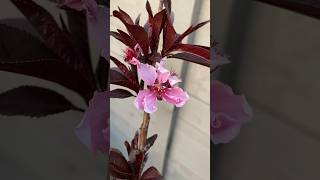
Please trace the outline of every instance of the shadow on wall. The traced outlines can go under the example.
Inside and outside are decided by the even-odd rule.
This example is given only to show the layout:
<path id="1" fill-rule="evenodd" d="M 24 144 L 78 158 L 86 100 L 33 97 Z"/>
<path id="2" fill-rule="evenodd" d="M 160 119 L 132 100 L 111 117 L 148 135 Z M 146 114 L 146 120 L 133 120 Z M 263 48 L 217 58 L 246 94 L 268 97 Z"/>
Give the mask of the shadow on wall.
<path id="1" fill-rule="evenodd" d="M 243 7 L 236 6 L 237 2 L 233 1 L 215 3 L 214 12 L 218 23 L 214 26 L 215 38 L 224 45 L 226 53 L 230 55 L 232 63 L 231 67 L 226 72 L 222 72 L 222 79 L 234 86 L 237 91 L 245 94 L 254 110 L 254 120 L 241 130 L 240 136 L 231 143 L 212 149 L 214 156 L 219 156 L 214 160 L 214 178 L 227 180 L 236 179 L 258 179 L 262 180 L 273 179 L 316 179 L 320 177 L 316 165 L 320 159 L 317 153 L 320 147 L 320 125 L 318 119 L 318 108 L 320 84 L 319 79 L 319 68 L 320 26 L 320 20 L 290 11 L 258 2 L 248 2 L 250 8 L 247 12 L 243 12 Z M 232 13 L 239 13 L 243 16 L 236 17 Z"/>

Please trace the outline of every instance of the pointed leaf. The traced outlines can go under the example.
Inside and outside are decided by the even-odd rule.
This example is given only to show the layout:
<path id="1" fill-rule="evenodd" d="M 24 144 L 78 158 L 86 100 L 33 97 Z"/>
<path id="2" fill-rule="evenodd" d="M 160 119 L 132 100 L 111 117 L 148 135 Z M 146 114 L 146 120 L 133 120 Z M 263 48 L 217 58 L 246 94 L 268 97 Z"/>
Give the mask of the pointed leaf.
<path id="1" fill-rule="evenodd" d="M 152 33 L 151 46 L 150 44 L 152 52 L 157 52 L 159 41 L 160 34 L 162 30 L 165 23 L 166 18 L 166 14 L 165 10 L 163 10 L 158 13 L 152 18 Z"/>
<path id="2" fill-rule="evenodd" d="M 151 148 L 155 142 L 158 136 L 159 135 L 155 134 L 154 135 L 148 138 L 147 141 L 147 145 L 148 149 L 147 150 Z"/>
<path id="3" fill-rule="evenodd" d="M 21 11 L 33 26 L 38 32 L 44 40 L 47 46 L 51 49 L 62 59 L 73 68 L 79 71 L 84 74 L 87 79 L 92 80 L 93 78 L 90 73 L 91 69 L 90 68 L 89 61 L 87 61 L 80 55 L 80 51 L 73 47 L 71 42 L 66 33 L 62 31 L 50 13 L 49 13 L 42 7 L 35 3 L 31 0 L 11 0 L 16 7 Z"/>
<path id="4" fill-rule="evenodd" d="M 0 51 L 0 70 L 28 75 L 47 80 L 52 81 L 59 84 L 64 86 L 77 92 L 87 100 L 91 98 L 94 90 L 94 86 L 92 82 L 87 80 L 80 72 L 76 71 L 61 60 L 50 50 L 37 38 L 30 34 L 22 30 L 2 24 L 0 24 L 0 40 L 1 44 Z M 29 42 L 27 43 L 20 43 L 22 42 Z"/>
<path id="5" fill-rule="evenodd" d="M 121 20 L 124 24 L 128 24 L 133 25 L 134 23 L 130 16 L 125 12 L 119 8 L 119 11 L 115 10 L 113 12 L 113 16 L 114 16 Z"/>
<path id="6" fill-rule="evenodd" d="M 117 29 L 117 30 L 122 38 L 128 42 L 128 46 L 132 48 L 133 50 L 136 44 L 137 44 L 136 40 L 126 33 L 124 31 Z"/>
<path id="7" fill-rule="evenodd" d="M 119 85 L 130 89 L 138 93 L 140 88 L 138 83 L 134 83 L 127 78 L 120 70 L 119 68 L 111 68 L 110 71 L 109 75 L 110 77 L 110 83 L 115 85 Z"/>
<path id="8" fill-rule="evenodd" d="M 112 56 L 110 56 L 110 58 L 117 66 L 127 78 L 127 79 L 131 81 L 135 81 L 134 75 L 132 73 L 128 68 L 128 67 L 114 57 Z"/>
<path id="9" fill-rule="evenodd" d="M 150 16 L 152 19 L 153 15 L 152 10 L 150 4 L 148 0 L 146 2 L 146 9 L 148 13 L 150 19 Z"/>
<path id="10" fill-rule="evenodd" d="M 127 24 L 126 26 L 129 32 L 136 41 L 139 44 L 143 51 L 144 55 L 148 55 L 149 51 L 149 41 L 147 32 L 145 31 L 143 27 L 137 25 L 133 25 Z"/>
<path id="11" fill-rule="evenodd" d="M 162 54 L 165 55 L 167 51 L 168 50 L 173 46 L 176 39 L 176 35 L 177 35 L 175 30 L 173 26 L 167 17 L 165 27 L 164 26 L 163 38 L 163 45 Z"/>
<path id="12" fill-rule="evenodd" d="M 200 28 L 206 24 L 210 22 L 210 20 L 203 22 L 198 24 L 194 26 L 193 25 L 189 27 L 186 31 L 179 36 L 178 37 L 175 42 L 176 43 L 181 43 L 184 38 L 193 32 Z"/>
<path id="13" fill-rule="evenodd" d="M 0 95 L 0 114 L 12 116 L 13 115 L 23 115 L 33 117 L 39 117 L 53 114 L 63 112 L 69 110 L 79 110 L 63 96 L 51 90 L 39 87 L 31 86 L 22 86 L 11 90 L 9 90 L 1 94 Z"/>
<path id="14" fill-rule="evenodd" d="M 36 37 L 24 31 L 4 24 L 0 24 L 0 38 L 1 42 L 0 53 L 0 59 L 3 60 L 10 60 L 14 61 L 19 60 L 26 60 L 46 58 L 58 59 L 58 58 L 51 50 L 47 48 L 43 42 L 42 42 Z M 26 43 L 20 43 L 22 42 L 28 42 Z"/>
<path id="15" fill-rule="evenodd" d="M 111 175 L 117 178 L 126 179 L 130 179 L 132 176 L 133 178 L 133 173 L 132 173 L 129 165 L 127 161 L 123 155 L 119 150 L 111 148 L 109 155 L 109 168 Z"/>
<path id="16" fill-rule="evenodd" d="M 141 14 L 139 14 L 135 20 L 135 25 L 139 25 Z"/>
<path id="17" fill-rule="evenodd" d="M 175 45 L 170 51 L 170 52 L 177 51 L 181 51 L 193 54 L 194 55 L 198 56 L 205 59 L 209 61 L 210 59 L 210 50 L 205 48 L 199 47 L 201 46 L 186 44 L 177 44 L 179 45 Z"/>
<path id="18" fill-rule="evenodd" d="M 178 53 L 168 57 L 171 58 L 175 58 L 184 60 L 195 63 L 206 66 L 210 67 L 210 62 L 209 60 L 193 54 L 185 52 L 181 52 L 183 53 Z"/>
<path id="19" fill-rule="evenodd" d="M 127 141 L 125 141 L 125 144 L 124 142 L 128 155 L 130 154 L 131 148 L 130 143 Z"/>
<path id="20" fill-rule="evenodd" d="M 141 178 L 141 180 L 163 180 L 163 178 L 158 170 L 154 167 L 151 167 L 147 169 L 143 174 Z"/>
<path id="21" fill-rule="evenodd" d="M 167 12 L 168 18 L 170 18 L 171 12 L 171 3 L 172 5 L 171 0 L 164 0 L 164 6 Z"/>
<path id="22" fill-rule="evenodd" d="M 127 98 L 135 95 L 132 94 L 132 93 L 124 89 L 115 89 L 111 91 L 110 92 L 110 98 L 121 98 L 119 99 Z"/>
<path id="23" fill-rule="evenodd" d="M 67 15 L 67 19 L 68 25 L 70 32 L 69 36 L 73 46 L 78 48 L 79 49 L 80 49 L 79 53 L 84 57 L 88 59 L 90 58 L 89 46 L 88 39 L 88 32 L 86 15 L 82 12 L 73 9 L 67 8 L 69 9 L 65 9 Z"/>
<path id="24" fill-rule="evenodd" d="M 120 33 L 113 31 L 112 32 L 111 30 L 110 35 L 121 42 L 127 46 L 131 47 L 130 46 L 132 45 L 128 42 L 128 40 L 124 38 L 120 35 Z"/>
<path id="25" fill-rule="evenodd" d="M 100 57 L 98 63 L 96 71 L 96 75 L 100 89 L 101 91 L 105 91 L 107 90 L 108 82 L 108 73 L 110 65 L 110 64 L 104 57 Z"/>

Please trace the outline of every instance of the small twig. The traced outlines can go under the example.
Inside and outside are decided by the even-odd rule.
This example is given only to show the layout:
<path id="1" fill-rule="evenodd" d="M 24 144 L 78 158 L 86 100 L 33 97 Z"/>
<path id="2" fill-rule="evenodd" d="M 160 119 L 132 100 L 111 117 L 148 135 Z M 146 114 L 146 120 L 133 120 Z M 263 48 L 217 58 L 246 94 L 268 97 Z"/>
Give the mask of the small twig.
<path id="1" fill-rule="evenodd" d="M 140 128 L 139 141 L 139 149 L 140 151 L 144 151 L 146 145 L 148 132 L 148 128 L 150 120 L 150 114 L 145 112 L 144 111 L 143 121 Z"/>

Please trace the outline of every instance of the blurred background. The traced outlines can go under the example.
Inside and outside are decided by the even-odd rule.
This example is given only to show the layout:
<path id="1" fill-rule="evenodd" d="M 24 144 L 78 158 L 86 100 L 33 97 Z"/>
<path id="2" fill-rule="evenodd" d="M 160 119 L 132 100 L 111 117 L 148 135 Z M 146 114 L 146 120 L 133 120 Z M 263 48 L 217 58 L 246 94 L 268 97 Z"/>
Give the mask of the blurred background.
<path id="1" fill-rule="evenodd" d="M 149 135 L 158 134 L 158 138 L 151 149 L 149 159 L 146 168 L 151 165 L 157 167 L 168 180 L 210 180 L 210 138 L 209 134 L 210 108 L 210 73 L 209 68 L 194 64 L 188 63 L 184 63 L 178 59 L 168 59 L 167 68 L 178 73 L 184 80 L 179 86 L 186 90 L 190 96 L 190 99 L 184 107 L 176 109 L 171 105 L 164 102 L 158 102 L 158 111 L 151 115 L 151 120 L 149 128 Z M 124 99 L 111 99 L 110 131 L 111 135 L 110 141 L 112 147 L 119 148 L 125 155 L 124 141 L 132 139 L 136 130 L 138 130 L 142 121 L 143 112 L 137 110 L 133 105 L 134 97 Z M 178 33 L 184 32 L 191 24 L 195 24 L 210 19 L 210 0 L 174 0 L 172 3 L 172 10 L 175 14 L 174 23 L 174 27 Z M 134 20 L 141 13 L 140 25 L 146 23 L 147 14 L 145 7 L 146 0 L 112 0 L 110 6 L 110 13 L 119 7 L 130 15 Z M 210 25 L 206 25 L 185 40 L 189 43 L 210 46 Z M 125 46 L 120 42 L 111 37 L 110 42 L 111 55 L 119 59 L 123 59 L 123 53 Z M 125 28 L 118 19 L 111 17 L 110 28 L 112 30 L 120 29 L 125 30 Z M 149 0 L 154 13 L 158 10 L 159 0 Z M 111 86 L 112 90 L 117 86 Z"/>
<path id="2" fill-rule="evenodd" d="M 72 180 L 105 179 L 106 173 L 106 164 L 105 157 L 100 154 L 94 155 L 83 145 L 75 135 L 73 130 L 81 121 L 83 113 L 76 111 L 68 111 L 66 112 L 39 118 L 31 118 L 23 116 L 13 116 L 9 117 L 0 115 L 0 179 L 3 180 L 50 180 L 67 179 Z M 0 71 L 0 93 L 24 85 L 29 85 L 51 89 L 61 94 L 74 104 L 84 109 L 86 108 L 86 104 L 80 96 L 72 91 L 54 83 L 22 75 Z M 21 13 L 11 2 L 6 0 L 0 2 L 0 23 L 26 31 L 38 37 L 37 33 Z M 36 0 L 37 3 L 47 9 L 59 23 L 59 13 L 61 13 L 63 18 L 66 18 L 64 11 L 57 8 L 55 3 L 48 0 Z M 97 57 L 99 53 L 92 47 L 92 54 Z M 24 43 L 28 44 L 28 42 L 19 42 Z"/>
<path id="3" fill-rule="evenodd" d="M 233 0 L 226 0 L 222 1 L 215 1 L 212 6 L 213 20 L 213 37 L 221 44 L 232 63 L 223 67 L 218 77 L 235 89 L 236 92 L 245 94 L 254 112 L 254 118 L 241 131 L 240 135 L 229 144 L 213 147 L 211 153 L 213 160 L 212 166 L 213 172 L 213 179 L 226 180 L 279 180 L 288 179 L 292 180 L 309 179 L 320 179 L 320 174 L 318 166 L 320 159 L 319 153 L 320 149 L 320 120 L 319 116 L 320 86 L 319 74 L 320 62 L 320 20 L 303 15 L 284 9 L 259 2 L 248 0 L 239 1 Z"/>

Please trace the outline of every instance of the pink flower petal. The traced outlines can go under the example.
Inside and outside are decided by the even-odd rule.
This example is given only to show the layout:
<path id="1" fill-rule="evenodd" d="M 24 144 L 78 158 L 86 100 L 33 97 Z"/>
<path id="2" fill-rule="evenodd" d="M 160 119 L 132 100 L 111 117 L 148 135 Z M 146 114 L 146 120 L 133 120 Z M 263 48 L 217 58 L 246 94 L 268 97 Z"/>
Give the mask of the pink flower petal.
<path id="1" fill-rule="evenodd" d="M 144 100 L 145 96 L 150 92 L 147 90 L 143 90 L 139 91 L 139 92 L 134 102 L 135 105 L 138 110 L 144 110 Z"/>
<path id="2" fill-rule="evenodd" d="M 169 88 L 165 89 L 163 94 L 162 95 L 163 99 L 167 102 L 173 104 L 178 107 L 182 107 L 186 103 L 189 98 L 188 94 L 181 89 L 182 88 L 176 87 L 171 87 L 173 88 Z"/>
<path id="3" fill-rule="evenodd" d="M 98 9 L 98 5 L 96 1 L 97 0 L 84 0 L 85 7 L 87 14 L 87 15 L 89 18 L 89 20 L 96 20 L 97 16 Z M 108 16 L 104 16 L 106 17 Z M 104 18 L 106 19 L 108 18 Z"/>
<path id="4" fill-rule="evenodd" d="M 157 97 L 155 93 L 151 93 L 149 94 L 146 96 L 145 95 L 144 102 L 144 111 L 148 113 L 155 113 L 153 112 L 157 111 L 157 105 L 156 107 Z"/>
<path id="5" fill-rule="evenodd" d="M 138 67 L 138 73 L 142 80 L 148 85 L 154 85 L 156 78 L 157 80 L 157 75 L 156 68 L 148 64 L 140 63 L 140 65 Z"/>
<path id="6" fill-rule="evenodd" d="M 160 83 L 164 83 L 167 82 L 168 78 L 169 78 L 171 73 L 170 72 L 170 71 L 161 66 L 158 66 L 157 69 L 158 78 L 157 78 Z"/>
<path id="7" fill-rule="evenodd" d="M 136 98 L 134 103 L 137 108 L 137 109 L 142 110 L 148 113 L 153 113 L 157 110 L 156 103 L 157 99 L 156 95 L 153 91 L 147 90 L 140 90 Z"/>
<path id="8" fill-rule="evenodd" d="M 109 114 L 109 100 L 107 92 L 97 92 L 91 100 L 90 100 L 88 109 L 87 109 L 81 122 L 75 129 L 75 133 L 81 141 L 83 143 L 95 154 L 98 149 L 103 153 L 107 153 L 109 148 L 109 118 L 108 120 Z"/>
<path id="9" fill-rule="evenodd" d="M 139 65 L 140 63 L 140 62 L 137 58 L 133 57 L 131 58 L 133 59 L 129 60 L 129 63 L 135 65 Z"/>
<path id="10" fill-rule="evenodd" d="M 173 86 L 178 83 L 182 81 L 181 80 L 178 76 L 174 75 L 171 74 L 169 78 L 168 79 L 170 85 Z"/>
<path id="11" fill-rule="evenodd" d="M 211 135 L 213 143 L 226 143 L 230 141 L 235 138 L 243 124 L 249 121 L 253 117 L 251 109 L 243 95 L 234 95 L 232 89 L 228 86 L 218 81 L 213 81 L 211 85 Z"/>
<path id="12" fill-rule="evenodd" d="M 225 114 L 220 114 L 214 117 L 215 120 L 211 121 L 211 126 L 210 128 L 211 132 L 215 132 L 213 133 L 211 133 L 211 138 L 214 144 L 226 143 L 230 142 L 230 140 L 234 139 L 239 133 L 242 125 L 243 124 L 239 123 L 233 119 L 229 117 Z"/>

